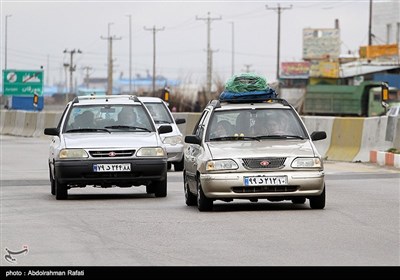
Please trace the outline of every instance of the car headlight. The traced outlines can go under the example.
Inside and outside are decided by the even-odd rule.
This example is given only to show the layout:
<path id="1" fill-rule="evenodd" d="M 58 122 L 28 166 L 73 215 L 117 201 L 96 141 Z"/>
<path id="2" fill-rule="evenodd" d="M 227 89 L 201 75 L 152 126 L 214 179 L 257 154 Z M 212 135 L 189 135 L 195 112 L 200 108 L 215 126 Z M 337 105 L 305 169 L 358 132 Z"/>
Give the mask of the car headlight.
<path id="1" fill-rule="evenodd" d="M 322 166 L 322 162 L 320 158 L 297 158 L 292 162 L 291 166 L 294 168 L 321 168 Z"/>
<path id="2" fill-rule="evenodd" d="M 140 148 L 137 153 L 137 156 L 140 157 L 163 157 L 165 156 L 165 152 L 163 148 L 159 147 L 148 147 L 144 148 Z"/>
<path id="3" fill-rule="evenodd" d="M 236 162 L 230 159 L 225 159 L 227 160 L 214 160 L 208 161 L 206 165 L 206 169 L 207 171 L 226 170 L 231 170 L 238 169 L 238 166 Z"/>
<path id="4" fill-rule="evenodd" d="M 182 136 L 172 136 L 168 137 L 165 137 L 163 141 L 164 144 L 168 144 L 173 145 L 181 144 L 183 143 L 182 138 Z"/>
<path id="5" fill-rule="evenodd" d="M 83 158 L 87 158 L 89 157 L 86 151 L 82 149 L 62 149 L 59 154 L 59 158 L 62 159 Z"/>

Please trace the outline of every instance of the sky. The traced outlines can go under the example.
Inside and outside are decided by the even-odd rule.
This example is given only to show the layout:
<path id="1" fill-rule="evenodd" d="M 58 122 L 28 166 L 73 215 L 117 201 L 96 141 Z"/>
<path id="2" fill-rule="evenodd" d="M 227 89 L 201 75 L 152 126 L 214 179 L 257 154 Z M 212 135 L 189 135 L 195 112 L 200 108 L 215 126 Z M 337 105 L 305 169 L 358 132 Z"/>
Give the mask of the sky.
<path id="1" fill-rule="evenodd" d="M 35 70 L 42 66 L 45 70 L 44 84 L 53 84 L 65 81 L 64 63 L 71 63 L 69 51 L 79 49 L 82 53 L 73 54 L 73 62 L 76 66 L 75 78 L 79 85 L 87 72 L 90 77 L 107 78 L 108 35 L 115 36 L 112 46 L 112 55 L 114 62 L 114 79 L 120 77 L 129 78 L 129 43 L 131 38 L 132 76 L 152 74 L 153 68 L 153 32 L 149 30 L 154 27 L 158 30 L 155 35 L 156 45 L 156 75 L 161 75 L 171 79 L 179 79 L 186 82 L 201 84 L 206 82 L 207 64 L 207 15 L 211 17 L 210 45 L 213 52 L 213 78 L 225 81 L 231 77 L 232 71 L 236 74 L 247 71 L 264 75 L 269 83 L 276 79 L 278 19 L 277 9 L 278 4 L 283 8 L 280 19 L 280 62 L 302 61 L 302 33 L 304 28 L 334 28 L 335 19 L 339 20 L 342 53 L 358 53 L 359 46 L 368 45 L 369 0 L 340 1 L 338 0 L 314 1 L 144 1 L 38 1 L 0 0 L 1 20 L 1 68 L 5 69 L 5 54 L 7 49 L 7 69 Z M 129 17 L 133 36 L 129 36 Z M 5 24 L 7 14 L 7 37 L 5 35 Z M 232 56 L 235 63 L 232 68 Z"/>

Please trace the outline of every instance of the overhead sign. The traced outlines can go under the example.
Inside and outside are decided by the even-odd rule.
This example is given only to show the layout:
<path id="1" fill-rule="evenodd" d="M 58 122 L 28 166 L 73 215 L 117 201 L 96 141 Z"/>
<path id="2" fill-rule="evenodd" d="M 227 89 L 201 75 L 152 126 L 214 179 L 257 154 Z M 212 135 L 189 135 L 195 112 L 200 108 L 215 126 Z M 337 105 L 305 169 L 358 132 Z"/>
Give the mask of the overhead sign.
<path id="1" fill-rule="evenodd" d="M 39 95 L 43 95 L 43 70 L 22 70 L 8 69 L 3 71 L 3 95 L 27 95 L 31 96 L 35 94 Z"/>

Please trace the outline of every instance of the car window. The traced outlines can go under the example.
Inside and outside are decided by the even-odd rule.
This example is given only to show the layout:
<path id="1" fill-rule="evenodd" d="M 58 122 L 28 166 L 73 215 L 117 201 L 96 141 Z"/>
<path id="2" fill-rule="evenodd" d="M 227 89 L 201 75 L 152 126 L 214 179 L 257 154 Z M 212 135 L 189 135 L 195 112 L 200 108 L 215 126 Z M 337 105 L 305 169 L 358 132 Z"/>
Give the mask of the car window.
<path id="1" fill-rule="evenodd" d="M 156 124 L 167 123 L 172 123 L 174 122 L 170 115 L 169 110 L 163 103 L 157 103 L 145 102 L 145 104 L 153 118 L 153 119 Z"/>
<path id="2" fill-rule="evenodd" d="M 218 137 L 230 136 L 253 137 L 280 135 L 284 135 L 297 136 L 303 138 L 307 138 L 306 133 L 298 118 L 291 110 L 281 109 L 258 109 L 254 110 L 250 109 L 243 109 L 239 110 L 225 110 L 215 111 L 210 122 L 210 124 L 207 130 L 206 141 Z"/>

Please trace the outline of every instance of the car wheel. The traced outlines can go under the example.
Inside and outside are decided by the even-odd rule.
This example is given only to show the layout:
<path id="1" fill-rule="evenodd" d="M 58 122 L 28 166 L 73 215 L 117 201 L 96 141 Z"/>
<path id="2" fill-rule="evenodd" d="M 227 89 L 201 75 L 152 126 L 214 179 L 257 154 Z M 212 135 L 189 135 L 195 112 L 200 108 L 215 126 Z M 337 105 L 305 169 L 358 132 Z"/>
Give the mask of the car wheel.
<path id="1" fill-rule="evenodd" d="M 55 181 L 52 176 L 50 166 L 49 168 L 49 175 L 51 186 L 51 194 L 54 195 L 56 194 L 55 187 Z"/>
<path id="2" fill-rule="evenodd" d="M 300 197 L 296 198 L 293 198 L 292 201 L 293 204 L 304 204 L 306 202 L 306 198 L 304 197 Z"/>
<path id="3" fill-rule="evenodd" d="M 172 164 L 169 162 L 167 162 L 167 170 L 171 170 Z"/>
<path id="4" fill-rule="evenodd" d="M 68 195 L 68 193 L 67 184 L 61 184 L 57 178 L 55 178 L 55 191 L 56 199 L 59 200 L 63 200 L 67 199 Z"/>
<path id="5" fill-rule="evenodd" d="M 146 193 L 149 194 L 153 194 L 155 191 L 154 185 L 150 184 L 152 185 L 146 185 Z"/>
<path id="6" fill-rule="evenodd" d="M 165 179 L 161 181 L 156 181 L 152 183 L 152 187 L 154 188 L 154 193 L 156 197 L 166 197 L 167 195 L 167 178 L 165 175 Z"/>
<path id="7" fill-rule="evenodd" d="M 187 206 L 195 206 L 197 203 L 196 196 L 190 192 L 190 190 L 188 184 L 185 179 L 184 186 L 185 201 Z"/>
<path id="8" fill-rule="evenodd" d="M 323 209 L 325 207 L 326 193 L 325 188 L 326 190 L 325 184 L 324 187 L 323 191 L 319 196 L 311 197 L 309 198 L 310 202 L 310 207 L 313 209 Z"/>
<path id="9" fill-rule="evenodd" d="M 200 212 L 208 211 L 212 211 L 213 205 L 213 200 L 206 197 L 202 189 L 201 184 L 198 180 L 197 187 L 197 205 Z"/>
<path id="10" fill-rule="evenodd" d="M 184 167 L 184 161 L 183 158 L 180 162 L 176 162 L 174 163 L 174 167 L 175 171 L 183 171 Z"/>

